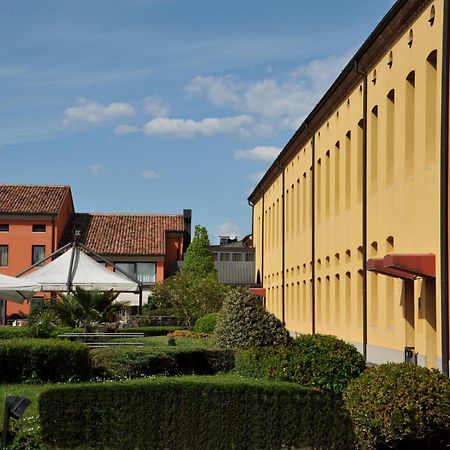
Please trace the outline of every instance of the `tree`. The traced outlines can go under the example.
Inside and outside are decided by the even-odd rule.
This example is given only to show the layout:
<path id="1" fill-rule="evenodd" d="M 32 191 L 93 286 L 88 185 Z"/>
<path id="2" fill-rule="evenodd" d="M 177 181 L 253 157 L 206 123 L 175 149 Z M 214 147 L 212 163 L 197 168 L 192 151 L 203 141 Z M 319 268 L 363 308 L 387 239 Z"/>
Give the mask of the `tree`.
<path id="1" fill-rule="evenodd" d="M 210 242 L 206 228 L 199 225 L 196 225 L 194 233 L 194 237 L 186 252 L 185 259 L 183 266 L 182 273 L 202 277 L 213 276 L 217 279 L 217 272 L 214 265 L 214 259 L 210 247 Z"/>

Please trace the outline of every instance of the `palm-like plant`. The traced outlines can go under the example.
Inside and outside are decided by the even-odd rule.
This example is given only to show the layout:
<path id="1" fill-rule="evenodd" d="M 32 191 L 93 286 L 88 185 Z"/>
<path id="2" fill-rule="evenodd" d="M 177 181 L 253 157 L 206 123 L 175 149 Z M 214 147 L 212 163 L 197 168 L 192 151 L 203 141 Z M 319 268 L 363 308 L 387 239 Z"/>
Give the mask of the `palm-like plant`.
<path id="1" fill-rule="evenodd" d="M 93 323 L 112 323 L 117 317 L 126 307 L 128 302 L 116 301 L 119 294 L 112 291 L 88 291 L 80 287 L 76 287 L 75 292 L 71 294 L 60 294 L 61 300 L 56 303 L 56 311 L 61 321 L 65 324 L 72 327 L 79 326 L 87 326 Z"/>

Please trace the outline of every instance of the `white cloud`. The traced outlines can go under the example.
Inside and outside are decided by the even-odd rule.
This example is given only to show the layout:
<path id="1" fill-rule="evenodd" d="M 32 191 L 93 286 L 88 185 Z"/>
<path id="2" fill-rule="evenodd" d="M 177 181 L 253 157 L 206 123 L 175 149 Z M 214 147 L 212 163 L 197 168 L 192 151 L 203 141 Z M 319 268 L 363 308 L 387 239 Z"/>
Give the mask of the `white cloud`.
<path id="1" fill-rule="evenodd" d="M 159 175 L 153 170 L 144 170 L 144 172 L 142 174 L 143 178 L 148 179 L 155 179 L 159 177 Z"/>
<path id="2" fill-rule="evenodd" d="M 256 172 L 258 173 L 251 174 L 249 177 L 250 180 L 255 182 L 259 182 L 262 178 L 264 176 L 265 172 Z"/>
<path id="3" fill-rule="evenodd" d="M 64 112 L 63 124 L 68 124 L 72 122 L 87 122 L 93 124 L 123 117 L 131 117 L 135 112 L 134 107 L 128 103 L 112 103 L 108 105 L 103 105 L 95 101 L 93 101 L 83 98 L 79 98 L 74 106 L 67 108 Z"/>
<path id="4" fill-rule="evenodd" d="M 90 167 L 91 173 L 98 176 L 102 169 L 102 165 L 100 164 L 95 164 Z"/>
<path id="5" fill-rule="evenodd" d="M 129 134 L 140 132 L 141 130 L 140 128 L 136 126 L 132 126 L 124 124 L 125 125 L 118 125 L 115 129 L 115 133 L 116 135 Z"/>
<path id="6" fill-rule="evenodd" d="M 348 59 L 348 55 L 338 56 L 333 55 L 324 59 L 312 61 L 285 75 L 283 79 L 268 78 L 251 82 L 244 82 L 233 76 L 215 77 L 196 76 L 186 85 L 185 90 L 189 96 L 203 96 L 214 106 L 229 107 L 241 113 L 249 114 L 255 117 L 258 125 L 258 129 L 253 129 L 254 135 L 268 135 L 277 128 L 297 129 L 342 69 Z"/>
<path id="7" fill-rule="evenodd" d="M 237 224 L 232 220 L 231 221 L 230 219 L 225 222 L 219 226 L 219 236 L 232 236 L 239 237 L 241 234 L 241 230 Z"/>
<path id="8" fill-rule="evenodd" d="M 166 101 L 162 97 L 158 96 L 150 96 L 143 99 L 144 109 L 145 112 L 154 116 L 155 117 L 167 117 L 170 109 Z"/>
<path id="9" fill-rule="evenodd" d="M 178 138 L 189 138 L 197 135 L 212 136 L 218 134 L 242 134 L 246 133 L 246 127 L 253 123 L 253 118 L 247 115 L 239 115 L 239 116 L 220 118 L 208 118 L 198 121 L 190 119 L 155 118 L 148 122 L 144 127 L 144 133 L 149 136 L 175 137 Z"/>
<path id="10" fill-rule="evenodd" d="M 257 146 L 252 149 L 246 150 L 237 150 L 235 153 L 235 158 L 239 160 L 246 159 L 246 160 L 265 161 L 272 161 L 278 156 L 281 151 L 281 149 L 277 147 L 269 146 Z"/>

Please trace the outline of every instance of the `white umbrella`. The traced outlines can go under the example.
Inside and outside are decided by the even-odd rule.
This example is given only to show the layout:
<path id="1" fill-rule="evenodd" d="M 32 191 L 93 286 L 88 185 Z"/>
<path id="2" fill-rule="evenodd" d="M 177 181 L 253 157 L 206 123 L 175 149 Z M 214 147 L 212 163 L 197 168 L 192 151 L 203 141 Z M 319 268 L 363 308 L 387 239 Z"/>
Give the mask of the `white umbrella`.
<path id="1" fill-rule="evenodd" d="M 35 293 L 42 290 L 42 286 L 38 283 L 9 276 L 0 274 L 0 299 L 22 304 L 25 299 L 31 299 Z"/>

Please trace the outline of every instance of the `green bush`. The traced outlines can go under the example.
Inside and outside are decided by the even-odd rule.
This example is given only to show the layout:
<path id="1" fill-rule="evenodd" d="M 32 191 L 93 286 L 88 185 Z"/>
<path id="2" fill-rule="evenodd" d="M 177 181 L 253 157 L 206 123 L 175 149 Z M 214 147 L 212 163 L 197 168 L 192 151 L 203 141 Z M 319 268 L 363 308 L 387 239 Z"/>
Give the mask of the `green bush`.
<path id="1" fill-rule="evenodd" d="M 3 339 L 11 339 L 31 337 L 31 328 L 30 328 L 26 326 L 17 327 L 9 326 L 0 326 L 0 340 Z"/>
<path id="2" fill-rule="evenodd" d="M 39 381 L 64 381 L 72 379 L 85 379 L 89 377 L 91 372 L 91 361 L 88 347 L 83 344 L 50 339 L 43 340 L 37 339 L 10 339 L 0 341 L 0 383 L 6 383 L 19 382 L 32 380 Z"/>
<path id="3" fill-rule="evenodd" d="M 226 296 L 222 310 L 219 314 L 215 332 L 218 345 L 229 348 L 248 348 L 257 347 L 280 346 L 285 345 L 289 343 L 289 336 L 281 321 L 274 316 L 263 309 L 260 298 L 252 293 L 248 289 L 238 288 L 230 291 Z"/>
<path id="4" fill-rule="evenodd" d="M 348 384 L 362 373 L 365 367 L 364 357 L 353 346 L 333 336 L 315 334 L 317 335 L 304 335 L 296 338 L 289 347 L 269 348 L 257 348 L 239 352 L 236 357 L 236 369 L 241 375 L 268 378 L 276 380 L 295 382 L 304 386 L 324 389 L 341 395 Z"/>
<path id="5" fill-rule="evenodd" d="M 217 320 L 218 314 L 216 313 L 210 313 L 198 319 L 194 327 L 194 331 L 204 333 L 213 333 L 216 325 L 217 324 Z"/>
<path id="6" fill-rule="evenodd" d="M 54 448 L 75 448 L 79 446 L 104 449 L 169 449 L 173 450 L 268 449 L 293 448 L 354 449 L 350 420 L 340 401 L 328 394 L 310 390 L 294 384 L 247 380 L 229 376 L 225 377 L 190 377 L 158 378 L 151 380 L 136 380 L 129 382 L 65 386 L 51 389 L 41 394 L 39 404 L 43 440 Z"/>
<path id="7" fill-rule="evenodd" d="M 234 368 L 234 352 L 227 350 L 201 349 L 179 349 L 173 348 L 169 351 L 165 352 L 161 350 L 154 351 L 144 348 L 115 348 L 92 350 L 92 354 L 94 369 L 94 375 L 99 378 L 112 379 L 135 378 L 145 376 L 162 374 L 167 375 L 195 374 L 200 375 L 214 374 L 220 372 L 228 372 Z"/>
<path id="8" fill-rule="evenodd" d="M 187 329 L 187 327 L 179 326 L 146 326 L 144 327 L 132 327 L 120 329 L 116 330 L 116 332 L 121 333 L 144 333 L 144 337 L 161 336 L 165 336 L 169 333 L 181 329 Z"/>
<path id="9" fill-rule="evenodd" d="M 421 449 L 428 449 L 449 448 L 444 445 L 450 443 L 450 381 L 436 370 L 431 370 L 410 364 L 383 364 L 376 368 L 370 369 L 350 384 L 345 394 L 345 401 L 353 422 L 355 432 L 358 442 L 358 449 L 373 449 L 383 446 L 390 448 Z"/>

